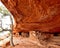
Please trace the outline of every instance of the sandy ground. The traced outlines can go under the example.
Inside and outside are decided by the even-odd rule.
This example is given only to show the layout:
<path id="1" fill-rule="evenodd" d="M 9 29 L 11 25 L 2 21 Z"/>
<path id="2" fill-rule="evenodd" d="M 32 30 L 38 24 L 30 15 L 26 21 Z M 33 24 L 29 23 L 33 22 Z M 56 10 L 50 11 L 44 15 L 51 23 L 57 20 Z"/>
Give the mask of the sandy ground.
<path id="1" fill-rule="evenodd" d="M 60 48 L 60 37 L 58 37 L 59 39 L 57 44 L 55 45 L 54 43 L 56 42 L 52 43 L 54 42 L 48 42 L 48 44 L 47 45 L 43 45 L 39 43 L 38 39 L 35 37 L 30 38 L 32 37 L 26 37 L 16 36 L 16 34 L 13 38 L 13 41 L 15 46 L 11 47 L 13 46 L 10 46 L 10 43 L 7 43 L 5 46 L 1 47 L 0 48 Z M 54 40 L 56 41 L 57 39 L 56 37 Z M 59 46 L 58 44 L 59 42 Z M 52 39 L 52 40 L 53 40 L 54 39 Z M 45 43 L 45 42 L 44 41 L 44 43 Z"/>
<path id="2" fill-rule="evenodd" d="M 16 46 L 12 47 L 9 45 L 5 46 L 5 48 L 39 48 L 40 44 L 39 45 L 38 41 L 34 40 L 34 42 L 32 39 L 20 37 L 14 37 L 14 45 Z"/>

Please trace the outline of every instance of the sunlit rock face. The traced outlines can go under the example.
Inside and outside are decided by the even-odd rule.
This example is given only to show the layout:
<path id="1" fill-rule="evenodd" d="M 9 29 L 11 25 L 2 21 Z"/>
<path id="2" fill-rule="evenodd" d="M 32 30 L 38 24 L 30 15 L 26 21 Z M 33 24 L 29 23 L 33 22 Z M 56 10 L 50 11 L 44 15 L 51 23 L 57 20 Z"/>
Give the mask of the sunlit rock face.
<path id="1" fill-rule="evenodd" d="M 60 32 L 60 0 L 2 0 L 3 4 L 7 7 L 14 17 L 16 22 L 16 27 L 15 28 L 17 29 L 14 29 L 18 32 L 23 31 L 38 30 L 42 32 L 48 32 L 52 33 L 56 32 Z"/>

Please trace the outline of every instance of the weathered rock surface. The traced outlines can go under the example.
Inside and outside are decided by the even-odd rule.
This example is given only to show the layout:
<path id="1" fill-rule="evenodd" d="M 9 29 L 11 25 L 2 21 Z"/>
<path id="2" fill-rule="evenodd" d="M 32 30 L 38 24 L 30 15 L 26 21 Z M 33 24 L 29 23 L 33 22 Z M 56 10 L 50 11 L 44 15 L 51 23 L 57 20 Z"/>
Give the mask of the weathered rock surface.
<path id="1" fill-rule="evenodd" d="M 33 31 L 30 32 L 30 36 L 29 37 L 22 37 L 22 36 L 17 35 L 17 36 L 15 35 L 13 36 L 13 41 L 15 46 L 13 46 L 11 47 L 8 41 L 6 41 L 7 39 L 4 42 L 6 42 L 7 44 L 5 44 L 6 45 L 0 48 L 60 48 L 60 36 L 53 36 L 53 38 L 51 38 L 50 40 L 47 40 L 47 41 L 43 40 L 44 37 L 44 35 L 40 35 L 41 36 L 40 39 L 42 39 L 42 40 L 40 40 L 40 43 L 39 40 L 36 37 L 38 37 L 35 35 L 35 32 Z M 33 33 L 32 33 L 33 32 Z M 32 33 L 32 34 L 31 33 Z"/>
<path id="2" fill-rule="evenodd" d="M 49 33 L 53 32 L 51 33 L 56 32 L 60 32 L 60 0 L 1 0 L 6 7 L 7 7 L 14 17 L 16 22 L 16 29 L 14 29 L 18 32 L 23 31 L 38 30 L 44 32 L 51 32 Z"/>

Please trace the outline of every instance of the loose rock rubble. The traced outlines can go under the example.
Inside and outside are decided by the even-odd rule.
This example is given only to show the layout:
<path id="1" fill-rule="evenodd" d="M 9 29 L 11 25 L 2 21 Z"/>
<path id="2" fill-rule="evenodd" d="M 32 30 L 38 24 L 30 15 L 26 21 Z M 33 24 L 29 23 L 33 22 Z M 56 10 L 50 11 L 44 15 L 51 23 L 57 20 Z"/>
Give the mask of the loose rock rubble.
<path id="1" fill-rule="evenodd" d="M 4 46 L 6 44 L 10 41 L 10 32 L 8 31 L 4 32 L 6 31 L 0 33 L 0 46 Z"/>
<path id="2" fill-rule="evenodd" d="M 34 31 L 30 31 L 30 34 L 29 37 L 23 37 L 23 36 L 19 35 L 19 33 L 13 35 L 13 41 L 15 46 L 12 47 L 9 42 L 9 39 L 8 39 L 9 37 L 5 39 L 5 41 L 6 43 L 3 44 L 6 44 L 4 46 L 2 46 L 2 48 L 60 48 L 60 36 L 53 36 L 53 38 L 51 38 L 51 40 L 47 40 L 46 42 L 45 40 L 39 40 L 37 37 Z M 41 36 L 41 35 L 40 36 Z M 40 37 L 41 38 L 41 37 Z"/>

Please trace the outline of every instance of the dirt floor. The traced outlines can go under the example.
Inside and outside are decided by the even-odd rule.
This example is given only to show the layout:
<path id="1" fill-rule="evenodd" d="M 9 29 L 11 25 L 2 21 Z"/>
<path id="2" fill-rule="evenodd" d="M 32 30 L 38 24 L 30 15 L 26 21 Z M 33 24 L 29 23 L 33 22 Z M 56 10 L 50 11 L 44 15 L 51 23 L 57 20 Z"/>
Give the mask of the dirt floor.
<path id="1" fill-rule="evenodd" d="M 41 42 L 40 44 L 39 40 L 35 37 L 30 38 L 32 37 L 23 37 L 19 35 L 14 35 L 13 40 L 15 46 L 12 47 L 11 45 L 10 47 L 10 43 L 7 43 L 4 47 L 0 47 L 1 48 L 60 48 L 60 35 L 58 38 L 56 37 L 53 38 L 52 41 L 48 41 L 48 43 L 44 42 L 42 43 L 46 44 L 44 46 Z M 58 41 L 58 42 L 55 41 L 59 40 Z M 54 40 L 54 41 L 53 42 L 53 40 Z"/>
<path id="2" fill-rule="evenodd" d="M 35 38 L 27 37 L 23 37 L 18 35 L 14 35 L 13 38 L 14 46 L 13 47 L 9 45 L 11 44 L 9 43 L 8 43 L 2 47 L 0 47 L 1 48 L 40 48 L 39 45 L 40 47 L 39 41 Z"/>

